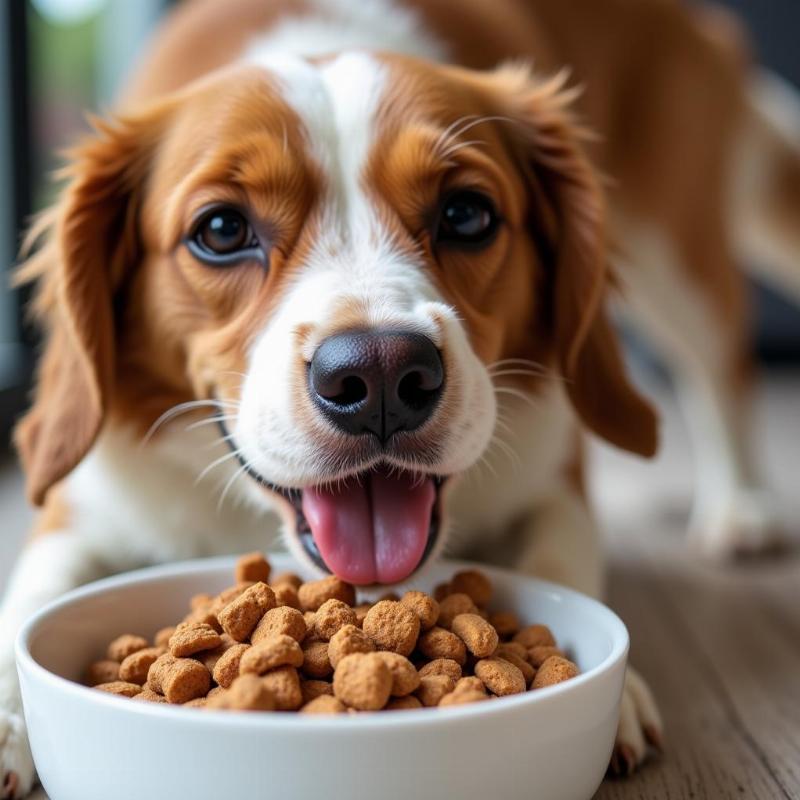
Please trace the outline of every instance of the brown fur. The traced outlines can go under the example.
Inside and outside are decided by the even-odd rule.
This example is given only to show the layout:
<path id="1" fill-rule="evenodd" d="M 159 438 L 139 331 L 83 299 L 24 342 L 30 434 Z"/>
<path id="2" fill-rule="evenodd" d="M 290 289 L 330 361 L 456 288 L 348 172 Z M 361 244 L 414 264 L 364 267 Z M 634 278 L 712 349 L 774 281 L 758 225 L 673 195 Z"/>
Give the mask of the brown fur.
<path id="1" fill-rule="evenodd" d="M 697 286 L 731 330 L 731 372 L 737 372 L 743 346 L 743 290 L 715 231 L 723 225 L 723 197 L 699 182 L 720 186 L 729 133 L 741 111 L 741 47 L 723 30 L 724 46 L 671 0 L 554 3 L 541 0 L 497 0 L 489 10 L 478 0 L 413 0 L 431 30 L 449 42 L 455 61 L 470 69 L 488 68 L 509 57 L 525 57 L 547 72 L 570 64 L 577 80 L 591 76 L 577 108 L 602 138 L 588 146 L 566 106 L 575 98 L 559 81 L 544 81 L 517 67 L 482 73 L 389 57 L 399 87 L 385 118 L 386 141 L 371 164 L 370 183 L 397 240 L 425 248 L 423 213 L 408 200 L 432 198 L 447 181 L 477 182 L 495 195 L 509 224 L 480 261 L 461 252 L 430 257 L 436 281 L 466 320 L 474 347 L 487 364 L 504 357 L 529 357 L 560 373 L 573 404 L 588 427 L 618 445 L 648 455 L 656 444 L 654 412 L 629 386 L 602 304 L 609 284 L 605 203 L 595 165 L 615 176 L 619 207 L 642 209 L 660 221 L 674 238 Z M 281 286 L 301 260 L 314 234 L 314 203 L 321 181 L 309 163 L 297 122 L 258 70 L 229 64 L 252 35 L 303 4 L 236 0 L 235 9 L 212 0 L 185 2 L 167 20 L 130 85 L 119 124 L 99 125 L 98 135 L 76 152 L 68 188 L 41 228 L 51 227 L 48 242 L 23 272 L 41 279 L 38 307 L 50 330 L 34 408 L 18 428 L 17 441 L 28 472 L 30 497 L 38 504 L 91 446 L 105 419 L 135 423 L 143 432 L 166 407 L 193 397 L 236 398 L 247 345 L 281 297 Z M 275 246 L 267 275 L 251 265 L 216 273 L 196 264 L 179 244 L 190 221 L 186 216 L 213 197 L 244 203 L 275 230 Z M 456 118 L 471 113 L 507 116 L 480 127 L 481 148 L 463 148 L 453 158 L 456 170 L 424 148 Z M 694 121 L 704 135 L 666 124 L 670 118 Z M 286 132 L 290 158 L 269 158 Z M 700 198 L 696 209 L 682 201 L 686 196 Z M 706 81 L 683 81 L 700 70 Z M 236 109 L 230 95 L 246 98 Z"/>

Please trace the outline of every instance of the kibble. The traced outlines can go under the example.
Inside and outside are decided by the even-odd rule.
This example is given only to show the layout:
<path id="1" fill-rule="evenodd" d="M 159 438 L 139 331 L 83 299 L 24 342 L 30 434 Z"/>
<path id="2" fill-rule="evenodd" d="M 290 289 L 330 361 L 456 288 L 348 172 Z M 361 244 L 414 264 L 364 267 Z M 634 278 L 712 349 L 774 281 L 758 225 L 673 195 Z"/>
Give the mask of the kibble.
<path id="1" fill-rule="evenodd" d="M 111 642 L 108 647 L 107 652 L 107 658 L 112 661 L 121 662 L 128 656 L 149 646 L 149 642 L 144 637 L 132 635 L 122 635 Z"/>
<path id="2" fill-rule="evenodd" d="M 242 642 L 249 638 L 256 626 L 267 611 L 275 607 L 276 602 L 274 593 L 271 588 L 261 581 L 249 587 L 240 595 L 223 608 L 217 615 L 219 622 L 225 632 L 237 642 Z"/>
<path id="3" fill-rule="evenodd" d="M 351 715 L 363 712 L 409 710 L 474 703 L 550 686 L 575 677 L 579 670 L 559 649 L 551 630 L 543 624 L 522 625 L 515 612 L 488 608 L 493 590 L 488 578 L 476 570 L 463 570 L 438 587 L 433 596 L 412 589 L 401 596 L 389 592 L 376 602 L 356 604 L 355 587 L 333 576 L 305 583 L 291 572 L 270 578 L 270 564 L 260 553 L 250 553 L 238 561 L 234 584 L 216 595 L 201 593 L 189 598 L 189 611 L 179 625 L 161 628 L 150 640 L 137 634 L 122 634 L 109 644 L 104 658 L 89 664 L 83 680 L 88 686 L 119 697 L 196 709 L 261 712 L 287 711 L 325 715 Z"/>
<path id="4" fill-rule="evenodd" d="M 579 674 L 577 666 L 572 662 L 565 658 L 556 655 L 549 658 L 543 662 L 537 671 L 536 676 L 533 681 L 532 688 L 537 689 L 542 688 L 560 683 L 575 677 Z"/>
<path id="5" fill-rule="evenodd" d="M 363 630 L 372 640 L 378 649 L 394 652 L 407 657 L 415 648 L 420 630 L 420 621 L 416 613 L 398 601 L 390 600 L 383 600 L 376 603 L 367 613 L 363 622 Z"/>
<path id="6" fill-rule="evenodd" d="M 351 606 L 355 604 L 355 590 L 351 585 L 334 576 L 330 576 L 319 580 L 302 584 L 298 590 L 298 597 L 303 611 L 316 611 L 326 600 L 336 599 Z"/>
<path id="7" fill-rule="evenodd" d="M 259 582 L 268 583 L 271 571 L 270 565 L 262 553 L 257 552 L 253 552 L 240 557 L 237 562 L 235 570 L 235 580 L 240 583 L 249 582 Z"/>
<path id="8" fill-rule="evenodd" d="M 452 620 L 451 629 L 465 644 L 470 653 L 479 658 L 489 657 L 495 650 L 499 642 L 499 638 L 496 629 L 480 616 L 476 614 L 460 614 Z"/>
<path id="9" fill-rule="evenodd" d="M 390 696 L 393 682 L 392 675 L 382 658 L 376 653 L 353 653 L 342 658 L 335 671 L 333 684 L 335 696 L 350 708 L 367 711 L 379 710 L 386 704 Z"/>

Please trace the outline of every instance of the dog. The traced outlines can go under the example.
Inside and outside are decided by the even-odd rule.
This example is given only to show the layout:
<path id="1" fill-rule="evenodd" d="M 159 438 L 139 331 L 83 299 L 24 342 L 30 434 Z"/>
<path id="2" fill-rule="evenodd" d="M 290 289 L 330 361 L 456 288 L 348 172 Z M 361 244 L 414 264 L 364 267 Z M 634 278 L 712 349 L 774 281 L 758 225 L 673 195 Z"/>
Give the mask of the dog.
<path id="1" fill-rule="evenodd" d="M 602 596 L 603 550 L 583 485 L 584 431 L 646 458 L 657 448 L 657 413 L 629 381 L 606 305 L 608 295 L 671 366 L 694 425 L 699 487 L 690 531 L 694 545 L 713 558 L 767 546 L 774 526 L 745 444 L 750 377 L 745 284 L 733 255 L 755 255 L 767 275 L 800 290 L 800 111 L 790 90 L 754 68 L 739 24 L 722 11 L 663 0 L 493 0 L 228 0 L 190 0 L 179 5 L 162 24 L 111 120 L 94 120 L 94 133 L 71 152 L 60 199 L 33 226 L 20 280 L 38 282 L 34 310 L 47 332 L 33 405 L 15 431 L 30 498 L 42 511 L 8 587 L 0 631 L 0 775 L 6 796 L 23 797 L 34 782 L 11 646 L 18 625 L 41 604 L 89 579 L 155 562 L 285 545 L 309 570 L 332 571 L 357 585 L 403 583 L 444 551 L 497 562 Z M 631 669 L 625 687 L 613 764 L 630 772 L 662 738 L 660 716 L 645 682 Z"/>

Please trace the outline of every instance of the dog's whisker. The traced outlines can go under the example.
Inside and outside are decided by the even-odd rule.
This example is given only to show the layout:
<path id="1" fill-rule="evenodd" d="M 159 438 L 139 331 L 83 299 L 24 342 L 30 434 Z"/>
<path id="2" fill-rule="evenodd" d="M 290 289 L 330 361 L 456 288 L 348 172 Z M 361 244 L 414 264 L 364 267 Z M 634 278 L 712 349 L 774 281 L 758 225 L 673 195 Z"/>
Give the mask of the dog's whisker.
<path id="1" fill-rule="evenodd" d="M 537 409 L 539 407 L 533 397 L 523 391 L 509 387 L 499 386 L 494 386 L 495 393 L 505 394 L 520 399 L 529 404 L 532 408 Z"/>
<path id="2" fill-rule="evenodd" d="M 491 371 L 498 367 L 516 365 L 532 367 L 542 369 L 546 369 L 545 365 L 533 360 L 521 358 L 507 358 L 505 359 L 501 359 L 486 366 L 487 371 Z"/>
<path id="3" fill-rule="evenodd" d="M 240 448 L 226 453 L 214 460 L 201 471 L 195 480 L 193 485 L 197 486 L 203 479 L 207 475 L 216 467 L 228 461 L 241 455 L 242 449 Z"/>
<path id="4" fill-rule="evenodd" d="M 490 447 L 497 446 L 509 459 L 514 469 L 522 469 L 522 462 L 519 455 L 510 444 L 498 436 L 494 436 L 490 444 Z"/>
<path id="5" fill-rule="evenodd" d="M 183 414 L 189 413 L 204 408 L 213 408 L 217 410 L 223 410 L 228 402 L 214 399 L 206 399 L 183 402 L 172 407 L 160 415 L 151 426 L 141 442 L 141 446 L 146 445 L 159 428 L 171 420 Z"/>
<path id="6" fill-rule="evenodd" d="M 227 415 L 220 415 L 208 417 L 190 424 L 184 429 L 187 431 L 193 430 L 202 426 L 214 423 L 234 421 L 238 419 L 238 414 L 231 414 Z"/>
<path id="7" fill-rule="evenodd" d="M 245 473 L 249 467 L 249 462 L 244 462 L 234 473 L 225 485 L 217 505 L 217 512 L 220 513 L 226 497 L 235 481 Z"/>
<path id="8" fill-rule="evenodd" d="M 209 450 L 214 448 L 221 444 L 226 443 L 232 442 L 235 438 L 235 434 L 228 434 L 218 438 L 203 446 L 202 450 Z"/>

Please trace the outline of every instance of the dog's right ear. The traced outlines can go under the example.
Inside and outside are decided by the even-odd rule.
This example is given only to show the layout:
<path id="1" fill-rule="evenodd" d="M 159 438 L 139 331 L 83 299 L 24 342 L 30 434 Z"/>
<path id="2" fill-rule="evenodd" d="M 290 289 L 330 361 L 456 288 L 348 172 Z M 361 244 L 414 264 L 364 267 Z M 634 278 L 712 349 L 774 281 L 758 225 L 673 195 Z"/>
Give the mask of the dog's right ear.
<path id="1" fill-rule="evenodd" d="M 58 201 L 32 230 L 29 239 L 46 238 L 41 248 L 29 258 L 18 273 L 17 282 L 38 281 L 34 310 L 47 328 L 46 348 L 40 364 L 33 406 L 15 429 L 15 443 L 26 471 L 28 499 L 41 506 L 50 487 L 69 473 L 91 448 L 102 426 L 114 380 L 115 350 L 114 292 L 138 257 L 137 215 L 141 192 L 146 180 L 150 158 L 166 110 L 155 109 L 145 114 L 111 123 L 93 120 L 95 134 L 70 152 L 70 164 L 61 174 L 69 180 Z"/>

